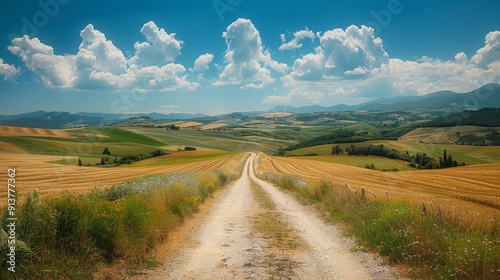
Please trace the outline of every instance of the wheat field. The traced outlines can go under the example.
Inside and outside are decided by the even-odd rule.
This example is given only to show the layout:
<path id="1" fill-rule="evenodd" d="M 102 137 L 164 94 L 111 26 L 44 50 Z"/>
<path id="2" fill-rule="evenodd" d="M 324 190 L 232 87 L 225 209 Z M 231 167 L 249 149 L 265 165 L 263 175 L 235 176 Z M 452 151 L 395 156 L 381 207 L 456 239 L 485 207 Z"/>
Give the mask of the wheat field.
<path id="1" fill-rule="evenodd" d="M 435 170 L 419 170 L 400 172 L 383 172 L 356 167 L 332 163 L 321 162 L 313 160 L 287 157 L 271 157 L 261 153 L 257 162 L 257 171 L 261 173 L 266 172 L 297 175 L 307 181 L 313 181 L 322 179 L 330 181 L 337 187 L 346 188 L 346 183 L 358 192 L 362 189 L 372 192 L 377 197 L 366 191 L 367 199 L 388 200 L 408 200 L 420 207 L 425 204 L 427 211 L 433 211 L 470 229 L 478 229 L 489 230 L 494 222 L 498 223 L 500 215 L 500 163 L 486 164 Z"/>
<path id="2" fill-rule="evenodd" d="M 16 194 L 18 201 L 22 201 L 29 190 L 35 190 L 43 197 L 51 196 L 63 190 L 65 190 L 76 193 L 84 193 L 96 188 L 103 188 L 107 186 L 115 185 L 134 178 L 155 174 L 160 174 L 176 172 L 192 172 L 218 170 L 231 171 L 244 159 L 245 154 L 234 155 L 230 154 L 212 159 L 207 159 L 195 160 L 178 164 L 146 166 L 124 165 L 117 167 L 111 167 L 105 168 L 56 164 L 51 162 L 61 160 L 61 156 L 42 155 L 38 155 L 23 153 L 18 153 L 0 152 L 0 172 L 4 173 L 0 178 L 5 178 L 4 189 L 0 191 L 0 206 L 7 204 L 7 176 L 9 168 L 16 168 Z M 77 158 L 73 157 L 65 157 L 66 160 L 72 160 L 76 162 Z M 142 163 L 149 161 L 145 160 L 140 162 Z M 150 160 L 156 160 L 159 158 L 149 159 Z"/>
<path id="3" fill-rule="evenodd" d="M 0 126 L 0 135 L 5 136 L 33 136 L 54 137 L 67 138 L 69 137 L 68 133 L 64 130 L 52 129 L 32 128 L 22 127 Z"/>

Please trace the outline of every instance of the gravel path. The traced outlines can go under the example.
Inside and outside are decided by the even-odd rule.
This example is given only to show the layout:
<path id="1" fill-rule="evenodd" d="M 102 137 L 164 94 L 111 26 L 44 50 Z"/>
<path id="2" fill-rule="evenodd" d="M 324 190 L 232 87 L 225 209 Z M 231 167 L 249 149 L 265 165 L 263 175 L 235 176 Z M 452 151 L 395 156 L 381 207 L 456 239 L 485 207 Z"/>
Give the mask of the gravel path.
<path id="1" fill-rule="evenodd" d="M 332 225 L 327 224 L 306 207 L 299 204 L 291 197 L 270 184 L 255 177 L 253 163 L 256 155 L 252 154 L 247 160 L 242 176 L 223 190 L 215 199 L 208 209 L 202 210 L 198 217 L 188 221 L 179 234 L 169 242 L 175 244 L 170 253 L 163 256 L 162 265 L 133 279 L 397 279 L 395 269 L 380 264 L 381 260 L 372 254 L 364 253 L 353 253 L 350 249 L 356 244 L 350 239 L 342 236 L 341 232 Z M 261 198 L 256 198 L 255 187 L 272 201 L 272 210 L 264 209 Z M 282 236 L 291 238 L 295 235 L 299 245 L 290 246 Z M 275 241 L 269 236 L 278 236 L 282 242 Z"/>

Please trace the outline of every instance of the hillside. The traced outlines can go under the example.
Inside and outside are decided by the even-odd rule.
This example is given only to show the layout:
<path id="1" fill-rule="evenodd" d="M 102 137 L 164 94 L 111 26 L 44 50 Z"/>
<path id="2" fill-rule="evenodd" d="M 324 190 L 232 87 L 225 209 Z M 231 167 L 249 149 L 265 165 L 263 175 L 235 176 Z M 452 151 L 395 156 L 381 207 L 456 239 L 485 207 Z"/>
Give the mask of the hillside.
<path id="1" fill-rule="evenodd" d="M 447 116 L 443 117 L 421 124 L 420 126 L 425 127 L 447 127 L 469 125 L 478 126 L 482 126 L 491 127 L 500 126 L 500 108 L 486 108 L 475 111 L 470 110 L 459 113 L 452 114 Z"/>

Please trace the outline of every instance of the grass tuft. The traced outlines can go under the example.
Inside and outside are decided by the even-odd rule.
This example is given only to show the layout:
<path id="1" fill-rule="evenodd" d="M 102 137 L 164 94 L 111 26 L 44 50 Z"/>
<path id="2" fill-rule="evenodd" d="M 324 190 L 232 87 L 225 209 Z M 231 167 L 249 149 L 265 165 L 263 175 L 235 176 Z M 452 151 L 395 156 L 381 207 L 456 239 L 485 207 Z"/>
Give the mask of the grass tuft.
<path id="1" fill-rule="evenodd" d="M 500 272 L 500 235 L 498 231 L 468 230 L 437 213 L 429 212 L 424 213 L 408 201 L 381 201 L 367 200 L 343 187 L 337 187 L 326 181 L 311 183 L 306 186 L 291 185 L 291 181 L 284 180 L 285 184 L 282 188 L 295 191 L 299 196 L 317 204 L 324 212 L 328 213 L 330 220 L 344 224 L 348 233 L 356 237 L 361 244 L 372 250 L 377 249 L 381 255 L 386 256 L 391 263 L 403 264 L 409 267 L 408 276 L 413 278 L 434 279 L 498 279 Z M 498 220 L 494 220 L 493 228 L 499 228 Z M 276 177 L 268 174 L 269 178 Z"/>

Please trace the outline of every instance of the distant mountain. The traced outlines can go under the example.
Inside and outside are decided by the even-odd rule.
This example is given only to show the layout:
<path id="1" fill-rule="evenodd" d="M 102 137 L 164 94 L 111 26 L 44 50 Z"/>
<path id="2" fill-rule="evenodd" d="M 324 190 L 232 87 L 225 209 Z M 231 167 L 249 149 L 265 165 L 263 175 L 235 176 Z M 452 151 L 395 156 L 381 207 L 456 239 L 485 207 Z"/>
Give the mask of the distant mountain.
<path id="1" fill-rule="evenodd" d="M 179 120 L 199 118 L 204 117 L 204 114 L 186 114 L 180 113 L 164 114 L 156 113 L 123 115 L 103 113 L 90 113 L 82 112 L 74 114 L 66 112 L 55 112 L 38 111 L 34 112 L 7 116 L 0 115 L 0 125 L 40 128 L 49 128 L 56 129 L 80 126 L 93 126 L 113 123 L 130 117 L 138 117 L 145 116 L 154 119 L 164 119 Z"/>
<path id="2" fill-rule="evenodd" d="M 42 111 L 39 111 L 27 113 L 12 115 L 0 115 L 0 121 L 12 120 L 24 118 L 36 118 L 44 115 L 48 113 L 49 112 L 44 111 L 40 110 Z"/>
<path id="3" fill-rule="evenodd" d="M 30 113 L 22 115 L 31 117 L 23 117 L 15 119 L 0 121 L 0 125 L 13 126 L 29 127 L 38 128 L 64 128 L 76 126 L 82 126 L 87 125 L 91 126 L 98 125 L 103 123 L 103 118 L 82 116 L 77 115 L 66 112 L 46 112 L 38 117 L 38 114 L 34 114 L 30 115 Z"/>
<path id="4" fill-rule="evenodd" d="M 119 120 L 131 117 L 139 117 L 143 116 L 148 117 L 155 119 L 163 119 L 176 120 L 191 119 L 205 117 L 206 115 L 199 113 L 194 114 L 184 113 L 172 113 L 168 114 L 154 113 L 137 113 L 125 115 L 116 114 L 102 113 L 94 113 L 80 112 L 75 114 L 80 116 L 95 117 L 99 117 L 108 120 Z"/>
<path id="5" fill-rule="evenodd" d="M 270 112 L 283 111 L 287 112 L 300 113 L 326 112 L 333 111 L 379 110 L 419 109 L 426 108 L 438 109 L 442 108 L 451 109 L 454 111 L 461 111 L 469 109 L 477 109 L 495 107 L 500 107 L 500 84 L 491 83 L 467 93 L 458 93 L 451 91 L 441 91 L 421 96 L 406 96 L 400 97 L 382 98 L 356 105 L 350 105 L 341 104 L 329 107 L 315 105 L 302 107 L 286 106 L 277 106 L 271 109 Z"/>

